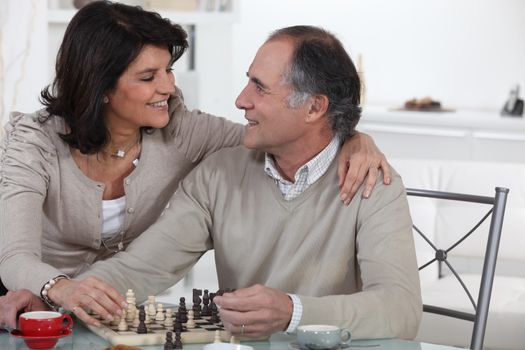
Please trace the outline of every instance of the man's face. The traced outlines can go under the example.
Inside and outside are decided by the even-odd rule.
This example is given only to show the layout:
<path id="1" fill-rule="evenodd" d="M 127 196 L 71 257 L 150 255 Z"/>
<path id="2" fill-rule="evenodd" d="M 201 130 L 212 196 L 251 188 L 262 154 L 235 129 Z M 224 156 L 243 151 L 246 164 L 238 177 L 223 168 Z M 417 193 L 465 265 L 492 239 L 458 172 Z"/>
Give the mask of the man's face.
<path id="1" fill-rule="evenodd" d="M 259 49 L 247 73 L 249 80 L 246 86 L 237 98 L 236 103 L 237 108 L 245 110 L 245 118 L 249 121 L 245 129 L 244 144 L 247 148 L 258 149 L 276 155 L 293 150 L 294 142 L 304 135 L 304 123 L 307 113 L 307 104 L 292 109 L 288 104 L 288 98 L 293 92 L 291 85 L 285 81 L 284 76 L 292 57 L 294 47 L 292 41 L 285 39 L 277 39 L 266 43 Z"/>

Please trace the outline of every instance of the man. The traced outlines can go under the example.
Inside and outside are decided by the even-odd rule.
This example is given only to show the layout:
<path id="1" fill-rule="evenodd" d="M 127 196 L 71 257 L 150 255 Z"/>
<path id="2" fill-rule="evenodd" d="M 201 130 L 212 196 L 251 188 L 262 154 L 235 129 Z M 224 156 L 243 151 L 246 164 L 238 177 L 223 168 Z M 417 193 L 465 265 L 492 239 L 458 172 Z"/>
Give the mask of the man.
<path id="1" fill-rule="evenodd" d="M 237 99 L 237 107 L 244 110 L 248 122 L 244 139 L 245 146 L 218 152 L 207 159 L 185 179 L 162 217 L 124 252 L 110 261 L 97 263 L 79 278 L 95 275 L 79 282 L 61 279 L 49 292 L 50 298 L 88 321 L 92 321 L 82 308 L 89 308 L 109 318 L 123 298 L 101 280 L 105 280 L 122 292 L 133 287 L 139 300 L 152 293 L 164 290 L 182 277 L 206 250 L 214 249 L 220 287 L 238 289 L 215 299 L 225 327 L 234 333 L 257 337 L 279 331 L 292 331 L 300 324 L 333 324 L 349 328 L 355 338 L 394 337 L 412 338 L 416 334 L 421 314 L 421 300 L 410 218 L 404 188 L 398 175 L 393 176 L 390 187 L 378 182 L 375 194 L 368 200 L 356 195 L 349 206 L 341 205 L 338 196 L 336 156 L 342 139 L 353 133 L 360 115 L 359 102 L 360 82 L 354 66 L 341 44 L 332 34 L 316 27 L 298 26 L 278 30 L 262 45 L 248 71 L 248 83 Z"/>

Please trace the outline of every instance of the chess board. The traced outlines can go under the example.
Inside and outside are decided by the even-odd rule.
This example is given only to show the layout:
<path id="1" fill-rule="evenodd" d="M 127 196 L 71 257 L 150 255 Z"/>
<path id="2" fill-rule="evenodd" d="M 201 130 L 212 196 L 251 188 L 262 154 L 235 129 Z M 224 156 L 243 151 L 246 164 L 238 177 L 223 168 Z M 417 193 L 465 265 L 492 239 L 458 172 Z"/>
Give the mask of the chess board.
<path id="1" fill-rule="evenodd" d="M 108 341 L 113 345 L 120 344 L 131 346 L 161 345 L 165 343 L 166 337 L 166 333 L 169 331 L 173 332 L 172 326 L 168 330 L 162 322 L 158 323 L 152 319 L 150 324 L 146 324 L 149 333 L 144 334 L 137 334 L 137 328 L 127 321 L 128 331 L 118 331 L 118 325 L 113 325 L 104 320 L 101 320 L 101 327 L 86 325 L 91 331 Z M 230 342 L 231 334 L 223 328 L 222 323 L 212 323 L 208 315 L 203 317 L 196 317 L 194 320 L 196 325 L 195 328 L 187 328 L 185 323 L 181 336 L 182 344 L 199 343 L 212 343 L 215 338 L 215 330 L 219 331 L 222 342 Z M 93 315 L 95 317 L 100 319 L 100 317 Z"/>

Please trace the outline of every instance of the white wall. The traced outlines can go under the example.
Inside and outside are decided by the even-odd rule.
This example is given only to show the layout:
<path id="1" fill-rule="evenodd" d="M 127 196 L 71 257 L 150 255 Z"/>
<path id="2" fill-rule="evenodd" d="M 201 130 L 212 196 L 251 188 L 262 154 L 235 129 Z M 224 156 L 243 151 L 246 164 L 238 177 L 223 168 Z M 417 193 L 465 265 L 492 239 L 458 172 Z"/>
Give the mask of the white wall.
<path id="1" fill-rule="evenodd" d="M 3 127 L 10 111 L 16 110 L 26 112 L 31 112 L 41 107 L 38 99 L 40 91 L 48 81 L 46 68 L 48 64 L 46 53 L 47 41 L 47 33 L 44 29 L 46 18 L 46 1 L 36 0 L 1 0 L 0 5 L 0 121 Z"/>
<path id="2" fill-rule="evenodd" d="M 233 81 L 234 95 L 240 92 L 246 81 L 245 73 L 257 49 L 271 31 L 280 27 L 298 24 L 320 25 L 336 34 L 355 60 L 358 54 L 362 54 L 367 89 L 366 102 L 371 105 L 400 106 L 406 99 L 429 95 L 439 100 L 446 106 L 457 108 L 499 110 L 502 106 L 512 85 L 519 82 L 525 91 L 525 0 L 425 0 L 326 0 L 322 1 L 312 0 L 239 0 L 239 20 L 233 25 Z M 232 103 L 232 114 L 238 120 L 242 120 L 242 114 L 235 111 Z"/>
<path id="3" fill-rule="evenodd" d="M 236 0 L 238 19 L 234 24 L 205 24 L 197 28 L 197 81 L 181 76 L 180 82 L 187 86 L 185 95 L 190 97 L 192 86 L 196 84 L 197 96 L 191 98 L 201 109 L 244 122 L 243 114 L 235 109 L 234 100 L 246 82 L 245 73 L 256 51 L 271 31 L 277 28 L 297 24 L 320 25 L 333 32 L 339 37 L 354 58 L 362 53 L 367 90 L 366 101 L 369 105 L 398 106 L 409 98 L 429 95 L 441 101 L 445 106 L 461 109 L 500 110 L 512 85 L 519 82 L 525 92 L 525 1 L 521 0 L 324 0 Z M 41 88 L 50 82 L 51 61 L 59 41 L 53 34 L 65 29 L 50 26 L 51 34 L 48 39 L 45 11 L 46 0 L 1 0 L 0 5 L 0 116 L 5 120 L 7 113 L 12 110 L 30 111 L 40 108 L 37 99 Z"/>

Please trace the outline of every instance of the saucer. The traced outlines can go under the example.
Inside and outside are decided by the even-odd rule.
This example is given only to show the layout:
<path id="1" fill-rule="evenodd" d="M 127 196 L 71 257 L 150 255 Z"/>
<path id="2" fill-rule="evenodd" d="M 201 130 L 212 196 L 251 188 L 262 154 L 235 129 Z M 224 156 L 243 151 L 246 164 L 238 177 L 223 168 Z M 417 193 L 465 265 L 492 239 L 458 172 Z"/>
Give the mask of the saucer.
<path id="1" fill-rule="evenodd" d="M 56 344 L 59 339 L 68 336 L 72 333 L 71 329 L 67 329 L 63 330 L 60 334 L 51 336 L 24 336 L 19 329 L 15 329 L 10 332 L 11 336 L 13 336 L 24 340 L 27 346 L 31 349 L 39 349 L 37 350 L 52 349 Z"/>
<path id="2" fill-rule="evenodd" d="M 379 347 L 379 344 L 355 344 L 351 343 L 349 344 L 340 344 L 333 348 L 329 349 L 330 350 L 341 350 L 351 348 L 372 348 Z M 305 349 L 301 348 L 297 342 L 290 342 L 289 345 L 289 349 L 296 350 L 311 350 L 307 348 Z"/>
<path id="3" fill-rule="evenodd" d="M 301 348 L 298 342 L 290 342 L 289 344 L 289 348 L 293 350 L 311 350 L 308 348 Z M 326 350 L 339 350 L 346 349 L 352 346 L 351 344 L 340 344 L 336 346 Z"/>

